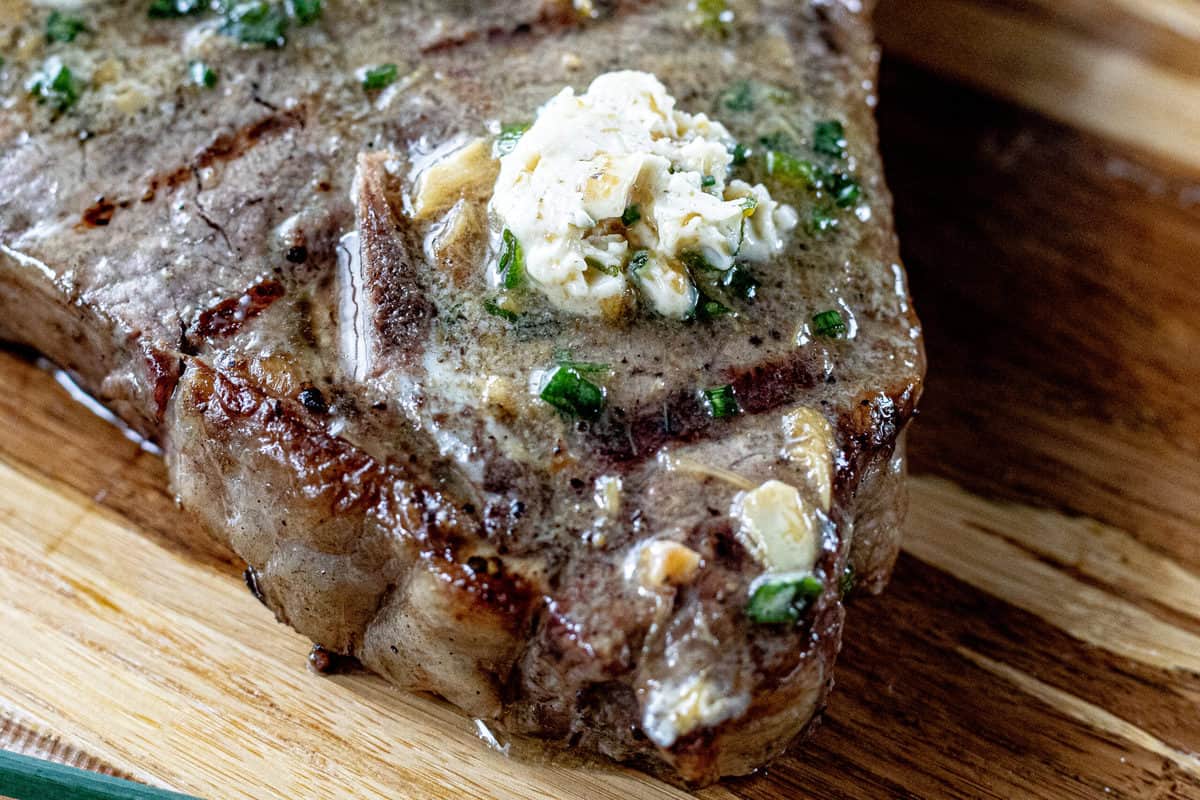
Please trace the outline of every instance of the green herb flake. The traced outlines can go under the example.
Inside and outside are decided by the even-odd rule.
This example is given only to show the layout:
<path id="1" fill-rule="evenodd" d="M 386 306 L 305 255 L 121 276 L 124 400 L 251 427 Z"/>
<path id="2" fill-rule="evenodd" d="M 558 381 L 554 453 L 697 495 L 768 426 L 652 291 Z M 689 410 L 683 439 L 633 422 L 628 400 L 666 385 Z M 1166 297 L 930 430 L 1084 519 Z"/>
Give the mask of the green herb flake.
<path id="1" fill-rule="evenodd" d="M 725 35 L 734 19 L 733 11 L 729 8 L 727 0 L 693 0 L 692 6 L 695 12 L 697 21 L 702 29 L 712 34 Z"/>
<path id="2" fill-rule="evenodd" d="M 707 189 L 715 186 L 717 181 L 715 176 L 711 175 L 704 175 L 701 180 L 701 187 Z"/>
<path id="3" fill-rule="evenodd" d="M 856 583 L 856 574 L 852 565 L 847 563 L 839 581 L 839 590 L 843 598 L 851 593 Z"/>
<path id="4" fill-rule="evenodd" d="M 828 205 L 818 205 L 812 209 L 809 219 L 807 227 L 809 233 L 814 236 L 818 236 L 827 232 L 837 227 L 838 221 L 833 207 Z"/>
<path id="5" fill-rule="evenodd" d="M 63 14 L 56 10 L 51 13 L 47 19 L 45 33 L 48 41 L 57 42 L 72 42 L 81 33 L 88 31 L 87 26 L 83 19 L 75 16 Z"/>
<path id="6" fill-rule="evenodd" d="M 861 199 L 862 193 L 861 185 L 848 173 L 834 172 L 824 176 L 823 182 L 827 190 L 837 206 L 841 208 L 848 208 L 853 206 Z"/>
<path id="7" fill-rule="evenodd" d="M 759 284 L 750 272 L 742 266 L 735 264 L 722 275 L 721 285 L 728 293 L 744 301 L 752 301 L 756 299 L 757 291 Z"/>
<path id="8" fill-rule="evenodd" d="M 512 152 L 523 135 L 531 127 L 531 123 L 507 123 L 502 126 L 494 146 L 494 155 L 498 158 L 506 155 Z"/>
<path id="9" fill-rule="evenodd" d="M 736 82 L 723 92 L 720 98 L 721 105 L 727 110 L 741 113 L 750 112 L 755 109 L 754 91 L 751 82 L 747 80 L 741 80 Z"/>
<path id="10" fill-rule="evenodd" d="M 216 86 L 218 79 L 217 73 L 208 65 L 202 61 L 193 61 L 189 63 L 188 70 L 189 79 L 193 85 L 210 89 Z"/>
<path id="11" fill-rule="evenodd" d="M 27 85 L 29 92 L 36 97 L 39 104 L 51 104 L 59 111 L 65 111 L 76 103 L 79 98 L 81 89 L 70 69 L 55 58 L 47 61 L 39 72 L 35 74 Z"/>
<path id="12" fill-rule="evenodd" d="M 840 159 L 846 156 L 846 143 L 844 127 L 841 122 L 834 120 L 818 121 L 814 126 L 813 143 L 813 149 L 819 153 Z"/>
<path id="13" fill-rule="evenodd" d="M 736 167 L 741 166 L 747 163 L 751 154 L 751 150 L 740 143 L 735 143 L 729 150 L 732 160 L 732 166 Z"/>
<path id="14" fill-rule="evenodd" d="M 804 611 L 812 601 L 819 597 L 823 589 L 822 583 L 812 575 L 796 578 L 778 578 L 764 580 L 754 589 L 746 609 L 746 613 L 752 621 L 762 624 L 784 624 L 797 622 Z"/>
<path id="15" fill-rule="evenodd" d="M 209 8 L 209 3 L 204 0 L 152 0 L 148 10 L 149 18 L 171 18 L 187 16 L 198 14 Z"/>
<path id="16" fill-rule="evenodd" d="M 275 48 L 283 47 L 286 42 L 286 32 L 288 25 L 288 17 L 279 6 L 260 0 L 235 4 L 227 13 L 221 32 L 246 44 L 257 44 Z"/>
<path id="17" fill-rule="evenodd" d="M 323 4 L 322 0 L 288 0 L 286 7 L 290 16 L 294 19 L 301 25 L 307 25 L 316 21 L 321 15 L 323 11 Z"/>
<path id="18" fill-rule="evenodd" d="M 512 232 L 506 228 L 502 234 L 501 250 L 498 265 L 498 271 L 501 277 L 501 283 L 505 289 L 517 289 L 524 283 L 524 273 L 525 269 L 523 252 L 520 242 Z"/>
<path id="19" fill-rule="evenodd" d="M 817 188 L 820 184 L 820 178 L 817 168 L 809 161 L 797 158 L 781 151 L 773 150 L 768 150 L 764 157 L 765 168 L 768 175 L 777 179 L 786 184 L 812 189 Z"/>
<path id="20" fill-rule="evenodd" d="M 489 299 L 484 299 L 483 304 L 484 310 L 489 314 L 509 322 L 517 322 L 521 316 L 516 312 L 502 306 L 495 300 Z"/>
<path id="21" fill-rule="evenodd" d="M 387 63 L 364 69 L 362 73 L 362 88 L 366 91 L 379 91 L 391 85 L 398 79 L 398 66 L 393 63 Z"/>
<path id="22" fill-rule="evenodd" d="M 702 297 L 697 303 L 695 311 L 695 315 L 697 319 L 706 321 L 732 313 L 731 309 L 717 301 L 710 298 Z"/>
<path id="23" fill-rule="evenodd" d="M 715 419 L 725 419 L 739 414 L 741 410 L 731 385 L 725 385 L 705 390 L 702 392 L 705 404 L 711 416 Z"/>
<path id="24" fill-rule="evenodd" d="M 584 419 L 593 420 L 599 417 L 603 409 L 605 400 L 604 390 L 584 377 L 584 372 L 589 371 L 576 364 L 560 364 L 555 370 L 542 388 L 539 396 L 542 400 L 567 414 Z"/>
<path id="25" fill-rule="evenodd" d="M 610 276 L 618 276 L 621 271 L 621 264 L 606 263 L 594 257 L 589 256 L 585 258 L 585 265 L 589 268 Z"/>
<path id="26" fill-rule="evenodd" d="M 637 224 L 642 218 L 640 207 L 636 204 L 630 204 L 624 211 L 621 217 L 622 224 L 626 227 L 631 227 Z"/>
<path id="27" fill-rule="evenodd" d="M 833 338 L 845 335 L 847 327 L 840 311 L 833 309 L 818 313 L 812 317 L 813 328 L 815 333 L 820 336 Z"/>

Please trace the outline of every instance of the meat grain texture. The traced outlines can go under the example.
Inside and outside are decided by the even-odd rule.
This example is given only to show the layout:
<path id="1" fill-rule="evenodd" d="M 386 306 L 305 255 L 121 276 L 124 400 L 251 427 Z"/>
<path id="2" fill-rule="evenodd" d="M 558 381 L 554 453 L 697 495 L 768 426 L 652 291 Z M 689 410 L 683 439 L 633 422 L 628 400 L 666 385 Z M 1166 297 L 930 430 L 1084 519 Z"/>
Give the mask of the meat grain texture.
<path id="1" fill-rule="evenodd" d="M 150 20 L 143 2 L 83 5 L 89 30 L 69 43 L 47 43 L 39 7 L 6 3 L 0 27 L 10 53 L 0 84 L 12 101 L 0 111 L 0 338 L 41 350 L 134 428 L 162 443 L 181 504 L 248 562 L 266 603 L 281 619 L 332 652 L 352 656 L 401 687 L 433 692 L 507 731 L 636 764 L 672 780 L 701 784 L 757 769 L 815 726 L 831 686 L 844 615 L 838 577 L 851 564 L 859 591 L 879 592 L 895 560 L 904 508 L 902 433 L 920 395 L 925 356 L 898 255 L 872 118 L 877 57 L 866 10 L 851 2 L 732 2 L 733 22 L 710 30 L 685 2 L 573 4 L 544 1 L 331 3 L 313 24 L 292 26 L 282 49 L 239 44 L 207 16 Z M 469 186 L 429 219 L 413 214 L 413 176 L 446 144 L 491 137 L 500 122 L 529 120 L 551 95 L 617 68 L 656 73 L 686 111 L 706 111 L 747 144 L 782 130 L 807 147 L 815 120 L 845 122 L 846 167 L 862 185 L 862 200 L 824 233 L 797 231 L 785 256 L 757 271 L 758 297 L 735 314 L 704 322 L 672 322 L 642 314 L 619 323 L 546 311 L 511 322 L 485 313 L 485 265 L 496 256 L 485 203 Z M 782 418 L 800 407 L 832 423 L 832 494 L 814 571 L 825 587 L 796 625 L 758 625 L 744 613 L 751 584 L 760 572 L 729 510 L 744 487 L 775 479 L 820 494 L 783 455 Z M 566 349 L 576 360 L 609 364 L 607 410 L 597 421 L 572 420 L 536 398 L 528 381 Z M 650 541 L 681 543 L 701 557 L 694 576 L 650 587 L 629 573 L 639 547 Z M 64 111 L 26 96 L 27 77 L 52 55 L 75 67 L 80 99 Z M 826 308 L 841 308 L 850 328 L 841 339 L 804 335 L 804 322 Z M 714 420 L 698 390 L 731 384 L 743 413 Z M 355 70 L 387 61 L 398 65 L 398 82 L 381 91 L 364 92 Z M 647 723 L 674 700 L 695 707 L 674 717 L 679 736 L 647 735 Z M 189 60 L 211 63 L 220 77 L 212 90 L 187 81 Z M 749 105 L 728 95 L 744 79 L 774 90 Z M 814 205 L 809 193 L 771 187 L 806 217 Z"/>

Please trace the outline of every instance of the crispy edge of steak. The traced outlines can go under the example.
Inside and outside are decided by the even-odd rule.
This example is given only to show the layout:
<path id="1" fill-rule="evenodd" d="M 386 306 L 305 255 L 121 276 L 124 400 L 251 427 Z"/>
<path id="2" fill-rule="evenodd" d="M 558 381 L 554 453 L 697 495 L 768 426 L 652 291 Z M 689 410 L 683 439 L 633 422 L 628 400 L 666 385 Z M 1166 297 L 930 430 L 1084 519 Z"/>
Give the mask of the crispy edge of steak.
<path id="1" fill-rule="evenodd" d="M 351 655 L 401 688 L 438 693 L 473 716 L 496 719 L 512 695 L 511 676 L 528 643 L 542 597 L 517 568 L 492 574 L 467 564 L 495 555 L 445 499 L 393 465 L 385 465 L 311 422 L 296 397 L 281 397 L 195 357 L 150 348 L 85 305 L 63 301 L 62 290 L 4 254 L 11 269 L 0 270 L 1 338 L 35 346 L 78 376 L 81 384 L 142 430 L 164 439 L 170 473 L 181 502 L 216 538 L 234 548 L 256 572 L 265 603 L 283 621 L 333 652 Z M 626 684 L 594 684 L 609 717 L 569 712 L 592 727 L 566 726 L 557 742 L 634 763 L 668 780 L 700 784 L 755 770 L 816 726 L 832 682 L 844 611 L 835 597 L 813 619 L 820 647 L 773 690 L 757 693 L 746 713 L 713 728 L 696 731 L 665 751 L 635 735 L 637 707 Z M 912 390 L 889 400 L 894 413 L 886 438 L 870 427 L 878 417 L 851 409 L 838 420 L 842 439 L 857 443 L 850 467 L 839 471 L 835 488 L 855 519 L 853 536 L 843 540 L 837 563 L 852 563 L 862 591 L 881 591 L 899 550 L 899 524 L 904 508 L 902 429 L 916 400 Z M 163 394 L 167 397 L 161 422 L 156 412 Z M 160 374 L 154 364 L 180 365 Z"/>
<path id="2" fill-rule="evenodd" d="M 185 507 L 250 563 L 265 601 L 279 618 L 335 652 L 351 655 L 404 688 L 437 692 L 475 716 L 496 718 L 516 699 L 529 700 L 526 666 L 538 631 L 547 631 L 546 595 L 517 563 L 492 572 L 490 546 L 425 476 L 379 460 L 307 419 L 295 398 L 199 355 L 189 341 L 206 330 L 181 331 L 179 342 L 157 340 L 120 325 L 46 268 L 13 251 L 0 252 L 0 337 L 36 347 L 77 376 L 81 384 L 144 434 L 164 440 L 172 479 Z M 756 769 L 817 723 L 832 681 L 844 611 L 838 598 L 827 591 L 810 622 L 818 644 L 771 688 L 756 690 L 750 707 L 732 720 L 688 734 L 665 750 L 635 736 L 639 706 L 629 681 L 575 683 L 553 646 L 540 657 L 565 684 L 548 688 L 546 705 L 525 703 L 529 723 L 513 727 L 636 763 L 665 777 L 703 783 Z M 844 452 L 835 487 L 843 513 L 835 570 L 849 559 L 858 572 L 860 588 L 881 590 L 897 554 L 903 502 L 901 433 L 914 408 L 920 384 L 879 392 L 846 409 L 835 419 Z M 202 323 L 221 333 L 227 316 L 220 305 Z M 267 301 L 276 295 L 266 284 L 246 291 Z"/>

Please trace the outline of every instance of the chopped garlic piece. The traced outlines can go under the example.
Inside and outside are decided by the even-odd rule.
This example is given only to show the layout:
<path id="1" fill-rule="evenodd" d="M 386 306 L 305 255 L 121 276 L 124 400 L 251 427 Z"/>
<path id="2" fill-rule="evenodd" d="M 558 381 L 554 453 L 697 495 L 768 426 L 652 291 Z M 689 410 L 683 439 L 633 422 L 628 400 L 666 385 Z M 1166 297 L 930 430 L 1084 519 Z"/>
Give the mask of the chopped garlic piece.
<path id="1" fill-rule="evenodd" d="M 671 318 L 682 319 L 692 312 L 698 300 L 698 291 L 692 282 L 682 264 L 676 261 L 668 261 L 655 256 L 648 256 L 645 262 L 632 270 L 632 276 L 643 295 L 656 313 Z"/>
<path id="2" fill-rule="evenodd" d="M 682 544 L 673 541 L 653 540 L 638 548 L 636 573 L 643 585 L 651 589 L 660 589 L 670 586 L 686 585 L 694 579 L 699 569 L 701 558 L 697 552 Z"/>
<path id="3" fill-rule="evenodd" d="M 630 267 L 637 266 L 636 284 L 655 313 L 682 320 L 693 315 L 698 293 L 682 262 L 702 259 L 712 269 L 727 270 L 738 260 L 763 262 L 783 250 L 785 234 L 797 226 L 797 212 L 774 201 L 765 188 L 738 181 L 727 184 L 733 140 L 726 127 L 702 114 L 691 115 L 675 109 L 675 100 L 654 75 L 628 70 L 599 76 L 582 96 L 567 87 L 543 106 L 535 122 L 502 158 L 490 207 L 502 227 L 509 229 L 523 245 L 528 280 L 560 308 L 584 315 L 611 315 L 612 299 L 626 292 Z"/>
<path id="4" fill-rule="evenodd" d="M 795 487 L 777 480 L 770 480 L 756 488 L 739 494 L 735 499 L 731 513 L 740 523 L 738 534 L 742 542 L 758 561 L 771 571 L 795 571 L 800 572 L 812 570 L 820 550 L 818 510 L 803 499 Z"/>
<path id="5" fill-rule="evenodd" d="M 808 407 L 799 407 L 783 416 L 782 423 L 784 444 L 781 455 L 793 465 L 819 499 L 822 509 L 828 512 L 831 506 L 834 444 L 833 430 L 827 419 L 816 410 Z"/>
<path id="6" fill-rule="evenodd" d="M 599 508 L 609 517 L 616 517 L 620 514 L 623 483 L 619 476 L 604 475 L 597 478 L 595 482 L 594 500 Z"/>
<path id="7" fill-rule="evenodd" d="M 704 674 L 688 676 L 678 683 L 657 684 L 650 687 L 642 718 L 642 727 L 647 736 L 657 745 L 664 748 L 670 747 L 681 737 L 701 727 L 711 727 L 743 713 L 749 706 L 750 698 L 745 692 L 727 693 L 720 690 Z"/>
<path id="8" fill-rule="evenodd" d="M 415 219 L 427 219 L 447 210 L 461 199 L 472 199 L 480 201 L 487 197 L 488 191 L 497 171 L 495 162 L 491 157 L 491 148 L 487 140 L 481 138 L 472 141 L 459 149 L 436 161 L 417 177 L 413 210 Z"/>

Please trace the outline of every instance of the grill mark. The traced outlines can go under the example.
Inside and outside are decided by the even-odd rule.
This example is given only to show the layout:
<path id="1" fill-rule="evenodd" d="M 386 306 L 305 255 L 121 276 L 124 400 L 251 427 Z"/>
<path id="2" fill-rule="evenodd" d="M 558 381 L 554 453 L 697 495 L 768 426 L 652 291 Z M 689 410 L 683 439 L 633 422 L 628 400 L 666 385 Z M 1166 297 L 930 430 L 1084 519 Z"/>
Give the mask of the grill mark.
<path id="1" fill-rule="evenodd" d="M 251 123 L 236 131 L 219 135 L 190 161 L 172 170 L 154 175 L 148 180 L 142 193 L 134 199 L 123 198 L 113 201 L 102 195 L 89 207 L 82 212 L 80 221 L 76 227 L 80 229 L 91 229 L 109 226 L 118 209 L 129 208 L 136 200 L 147 204 L 155 200 L 160 188 L 174 189 L 191 179 L 199 170 L 216 164 L 239 159 L 260 143 L 280 135 L 296 127 L 303 127 L 303 108 L 274 114 Z"/>
<path id="2" fill-rule="evenodd" d="M 583 427 L 601 456 L 626 468 L 634 467 L 669 443 L 690 443 L 726 434 L 739 418 L 713 419 L 699 392 L 691 388 L 678 390 L 664 403 L 638 407 L 629 412 L 616 408 L 597 424 Z M 797 401 L 800 395 L 826 376 L 823 367 L 818 373 L 819 361 L 810 354 L 802 352 L 746 368 L 730 368 L 724 378 L 733 388 L 742 409 L 748 416 L 765 413 Z"/>
<path id="3" fill-rule="evenodd" d="M 333 513 L 373 515 L 388 527 L 411 539 L 439 576 L 470 598 L 470 608 L 495 611 L 516 630 L 525 618 L 537 592 L 526 577 L 506 567 L 498 557 L 483 559 L 485 568 L 476 567 L 480 542 L 487 541 L 476 519 L 461 511 L 459 504 L 418 477 L 412 480 L 349 443 L 309 424 L 298 400 L 275 398 L 260 388 L 199 361 L 189 361 L 196 374 L 189 402 L 217 429 L 250 430 L 262 445 L 280 453 L 290 469 L 296 470 L 306 488 L 307 498 L 321 497 Z M 247 573 L 247 584 L 258 597 L 262 592 L 254 570 Z"/>
<path id="4" fill-rule="evenodd" d="M 285 294 L 285 289 L 281 283 L 275 280 L 267 280 L 249 288 L 239 296 L 226 299 L 200 313 L 196 321 L 186 335 L 187 348 L 193 352 L 198 352 L 200 341 L 233 335 L 246 323 L 259 315 Z"/>
<path id="5" fill-rule="evenodd" d="M 83 212 L 78 227 L 94 228 L 107 226 L 114 215 L 117 207 L 112 201 L 107 200 L 104 196 L 99 196 L 93 204 Z"/>

